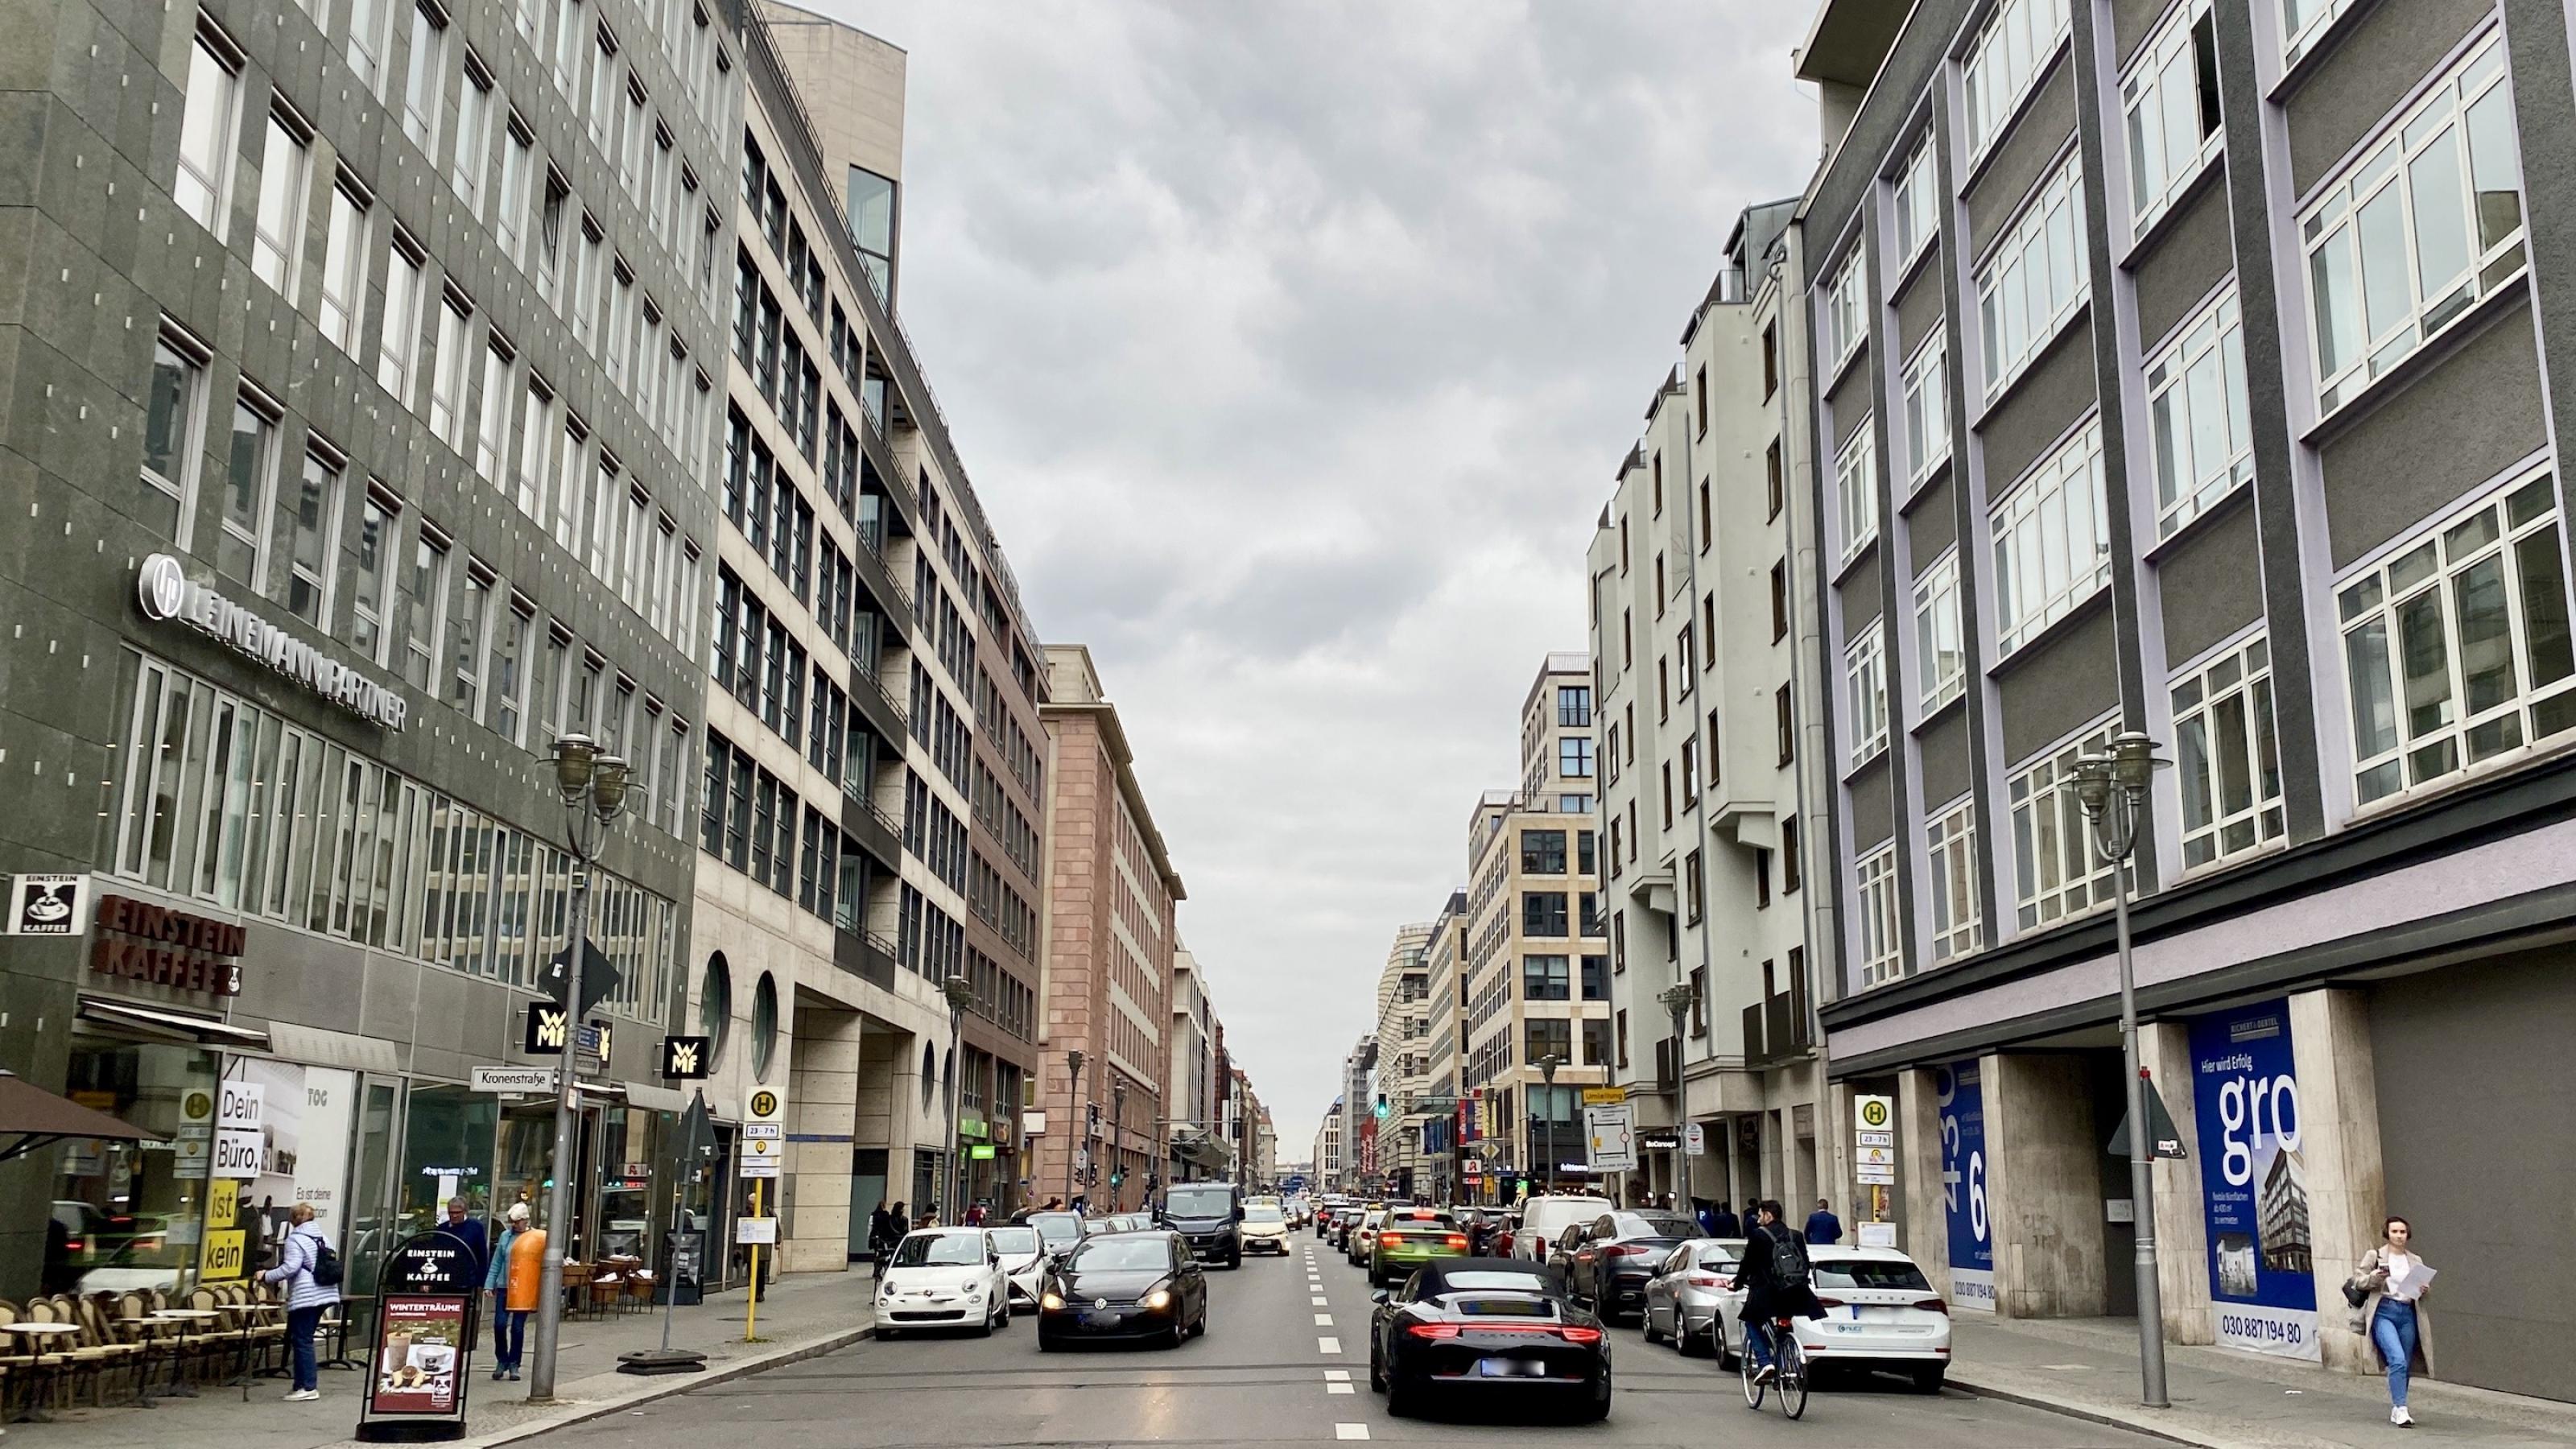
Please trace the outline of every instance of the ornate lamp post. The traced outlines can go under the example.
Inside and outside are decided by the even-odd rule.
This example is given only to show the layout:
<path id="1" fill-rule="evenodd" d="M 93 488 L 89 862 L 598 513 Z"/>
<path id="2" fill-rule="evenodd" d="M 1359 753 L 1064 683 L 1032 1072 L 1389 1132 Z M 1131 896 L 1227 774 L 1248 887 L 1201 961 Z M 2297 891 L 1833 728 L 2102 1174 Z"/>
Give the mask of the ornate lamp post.
<path id="1" fill-rule="evenodd" d="M 1684 1146 L 1685 1124 L 1683 1051 L 1685 1020 L 1698 1001 L 1698 990 L 1695 984 L 1683 980 L 1659 993 L 1658 1000 L 1665 1008 L 1672 1022 L 1673 1058 L 1673 1122 L 1674 1138 L 1672 1179 L 1677 1197 L 1675 1209 L 1687 1212 L 1692 1194 L 1689 1179 L 1690 1166 Z"/>
<path id="2" fill-rule="evenodd" d="M 2096 848 L 2115 873 L 2115 934 L 2121 993 L 2120 1020 L 2128 1079 L 2127 1104 L 2135 1234 L 2135 1260 L 2143 1403 L 2151 1408 L 2168 1406 L 2152 1178 L 2153 1144 L 2146 1107 L 2146 1086 L 2137 1016 L 2129 908 L 2129 860 L 2137 843 L 2144 797 L 2156 769 L 2172 763 L 2156 756 L 2158 744 L 2140 732 L 2124 732 L 2112 741 L 2108 755 L 2087 755 L 2077 760 L 2071 785 L 2092 828 Z"/>
<path id="3" fill-rule="evenodd" d="M 562 1272 L 569 1235 L 569 1188 L 579 1160 L 574 1146 L 579 1103 L 573 1035 L 579 1032 L 587 938 L 588 878 L 611 825 L 623 811 L 629 764 L 620 756 L 600 753 L 588 735 L 559 735 L 553 746 L 558 794 L 567 815 L 569 843 L 579 863 L 572 884 L 566 966 L 567 1041 L 558 1069 L 553 1156 L 546 1202 L 545 1241 L 530 1377 L 529 1402 L 553 1402 L 562 1297 Z"/>
<path id="4" fill-rule="evenodd" d="M 944 981 L 943 990 L 951 1010 L 951 1044 L 949 1056 L 950 1094 L 950 1160 L 945 1203 L 941 1221 L 952 1225 L 964 1222 L 962 1201 L 963 1183 L 962 1090 L 965 1064 L 962 1053 L 962 1017 L 975 996 L 970 981 L 963 975 L 951 974 Z"/>
<path id="5" fill-rule="evenodd" d="M 1123 1211 L 1123 1107 L 1127 1092 L 1126 1078 L 1114 1075 L 1112 1083 L 1113 1119 L 1110 1147 L 1111 1207 L 1113 1212 Z"/>
<path id="6" fill-rule="evenodd" d="M 1087 1148 L 1088 1115 L 1081 1094 L 1082 1073 L 1087 1057 L 1080 1048 L 1069 1048 L 1066 1053 L 1070 1084 L 1067 1114 L 1069 1119 L 1065 1129 L 1066 1147 L 1064 1203 L 1070 1207 L 1075 1197 L 1075 1166 L 1078 1153 Z"/>

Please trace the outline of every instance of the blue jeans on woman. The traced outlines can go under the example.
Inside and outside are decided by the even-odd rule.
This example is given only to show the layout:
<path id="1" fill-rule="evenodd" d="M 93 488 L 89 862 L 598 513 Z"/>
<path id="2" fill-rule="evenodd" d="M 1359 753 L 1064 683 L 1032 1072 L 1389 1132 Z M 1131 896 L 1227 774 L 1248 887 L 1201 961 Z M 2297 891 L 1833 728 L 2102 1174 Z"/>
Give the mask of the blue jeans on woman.
<path id="1" fill-rule="evenodd" d="M 325 1305 L 317 1304 L 309 1307 L 290 1309 L 286 1317 L 288 1338 L 291 1349 L 292 1387 L 296 1392 L 318 1390 L 318 1371 L 316 1359 L 315 1336 L 325 1311 Z"/>
<path id="2" fill-rule="evenodd" d="M 2412 1302 L 2383 1298 L 2377 1306 L 2371 1324 L 2371 1337 L 2385 1365 L 2392 1405 L 2399 1408 L 2407 1405 L 2412 1360 L 2419 1342 L 2419 1326 L 2416 1306 Z"/>
<path id="3" fill-rule="evenodd" d="M 495 1338 L 495 1370 L 514 1371 L 520 1367 L 523 1355 L 526 1323 L 530 1312 L 504 1309 L 497 1314 Z"/>

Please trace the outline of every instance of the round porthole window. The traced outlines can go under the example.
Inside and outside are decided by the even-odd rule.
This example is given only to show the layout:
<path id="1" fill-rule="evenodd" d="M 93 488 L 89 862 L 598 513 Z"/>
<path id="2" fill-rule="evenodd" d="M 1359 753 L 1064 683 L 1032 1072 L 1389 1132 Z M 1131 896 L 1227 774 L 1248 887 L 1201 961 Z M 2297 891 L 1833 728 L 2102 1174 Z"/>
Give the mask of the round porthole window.
<path id="1" fill-rule="evenodd" d="M 732 1011 L 730 970 L 725 957 L 719 950 L 710 956 L 702 978 L 698 1021 L 699 1033 L 709 1039 L 708 1065 L 711 1070 L 721 1062 L 728 1041 Z"/>
<path id="2" fill-rule="evenodd" d="M 752 1014 L 752 1068 L 756 1080 L 767 1081 L 774 1058 L 778 1031 L 778 995 L 774 978 L 769 972 L 763 972 L 756 986 Z"/>

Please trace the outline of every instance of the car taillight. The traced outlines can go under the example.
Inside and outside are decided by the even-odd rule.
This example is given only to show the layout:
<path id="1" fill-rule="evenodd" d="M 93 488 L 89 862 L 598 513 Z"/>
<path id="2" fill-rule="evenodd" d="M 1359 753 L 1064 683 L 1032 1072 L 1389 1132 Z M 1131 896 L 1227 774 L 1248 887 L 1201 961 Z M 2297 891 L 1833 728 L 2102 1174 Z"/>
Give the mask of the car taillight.
<path id="1" fill-rule="evenodd" d="M 1409 1240 L 1404 1234 L 1397 1232 L 1382 1232 L 1378 1234 L 1378 1241 L 1383 1245 L 1399 1245 Z"/>
<path id="2" fill-rule="evenodd" d="M 1615 1257 L 1641 1257 L 1647 1255 L 1650 1251 L 1649 1247 L 1627 1244 L 1617 1244 L 1606 1248 L 1606 1256 Z"/>
<path id="3" fill-rule="evenodd" d="M 1453 1234 L 1446 1237 L 1445 1244 L 1448 1248 L 1464 1251 L 1468 1246 L 1468 1239 L 1463 1235 Z"/>
<path id="4" fill-rule="evenodd" d="M 1445 1323 L 1417 1323 L 1406 1325 L 1405 1331 L 1408 1336 L 1424 1339 L 1454 1339 L 1460 1334 L 1460 1325 Z"/>
<path id="5" fill-rule="evenodd" d="M 1949 1311 L 1946 1301 L 1938 1297 L 1931 1297 L 1913 1302 L 1909 1306 L 1916 1309 L 1940 1313 L 1947 1315 Z"/>
<path id="6" fill-rule="evenodd" d="M 80 1252 L 85 1250 L 85 1241 L 80 1239 L 71 1239 L 66 1242 L 66 1250 L 70 1252 Z"/>
<path id="7" fill-rule="evenodd" d="M 1496 1255 L 1508 1257 L 1512 1254 L 1514 1241 L 1512 1232 L 1505 1231 L 1496 1238 Z"/>
<path id="8" fill-rule="evenodd" d="M 1598 1343 L 1603 1337 L 1602 1330 L 1593 1327 L 1574 1325 L 1562 1325 L 1555 1329 L 1556 1334 L 1567 1342 L 1581 1344 L 1589 1344 Z"/>
<path id="9" fill-rule="evenodd" d="M 1702 1274 L 1690 1274 L 1685 1277 L 1686 1282 L 1690 1287 L 1705 1289 L 1714 1289 L 1722 1286 L 1722 1281 L 1715 1276 Z"/>
<path id="10" fill-rule="evenodd" d="M 1827 1309 L 1839 1308 L 1846 1306 L 1844 1301 L 1836 1298 L 1824 1297 L 1819 1297 L 1817 1301 L 1820 1307 Z"/>

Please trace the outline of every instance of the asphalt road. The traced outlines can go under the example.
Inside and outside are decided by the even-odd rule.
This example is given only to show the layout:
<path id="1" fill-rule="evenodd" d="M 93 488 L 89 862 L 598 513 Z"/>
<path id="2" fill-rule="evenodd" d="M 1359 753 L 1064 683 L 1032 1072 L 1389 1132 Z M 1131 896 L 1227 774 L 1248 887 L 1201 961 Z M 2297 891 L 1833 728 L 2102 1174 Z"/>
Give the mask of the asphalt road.
<path id="1" fill-rule="evenodd" d="M 1253 1258 L 1239 1271 L 1212 1270 L 1209 1333 L 1177 1349 L 1119 1349 L 1040 1355 L 1026 1316 L 990 1339 L 967 1337 L 871 1342 L 547 1435 L 561 1449 L 610 1444 L 652 1449 L 751 1449 L 814 1445 L 870 1449 L 916 1446 L 1220 1445 L 1250 1448 L 1363 1440 L 1490 1446 L 1502 1442 L 1656 1446 L 1877 1444 L 1972 1449 L 2161 1443 L 2093 1424 L 1952 1392 L 1924 1397 L 1897 1386 L 1817 1391 L 1802 1422 L 1744 1408 L 1736 1375 L 1643 1342 L 1634 1328 L 1614 1329 L 1615 1405 L 1606 1423 L 1581 1425 L 1489 1414 L 1394 1420 L 1367 1386 L 1368 1291 L 1364 1275 L 1308 1235 L 1296 1236 L 1289 1259 Z M 852 1275 L 852 1312 L 865 1312 L 866 1276 Z"/>

